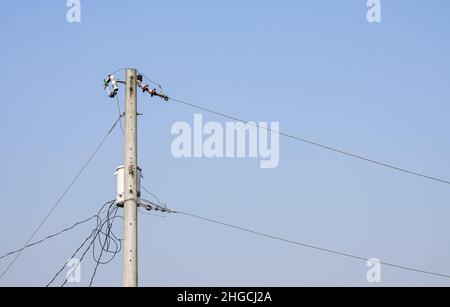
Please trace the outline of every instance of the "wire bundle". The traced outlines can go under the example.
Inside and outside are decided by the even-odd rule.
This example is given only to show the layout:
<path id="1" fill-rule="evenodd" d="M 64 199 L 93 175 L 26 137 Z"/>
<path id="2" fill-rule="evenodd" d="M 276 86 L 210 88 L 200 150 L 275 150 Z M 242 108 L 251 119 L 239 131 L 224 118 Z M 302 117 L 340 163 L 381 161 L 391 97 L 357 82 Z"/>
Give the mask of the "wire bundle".
<path id="1" fill-rule="evenodd" d="M 90 280 L 89 286 L 92 286 L 96 274 L 99 266 L 110 263 L 121 250 L 122 248 L 122 239 L 115 235 L 113 231 L 114 222 L 118 219 L 124 219 L 118 213 L 119 208 L 114 200 L 112 200 L 103 205 L 95 217 L 97 222 L 95 227 L 88 236 L 76 250 L 70 258 L 73 259 L 85 247 L 77 265 L 72 269 L 72 273 L 83 260 L 88 252 L 92 249 L 92 256 L 96 265 Z M 67 265 L 69 261 L 66 261 L 64 264 L 47 285 L 48 288 L 58 277 Z M 69 273 L 60 287 L 64 287 L 67 283 L 70 275 Z"/>

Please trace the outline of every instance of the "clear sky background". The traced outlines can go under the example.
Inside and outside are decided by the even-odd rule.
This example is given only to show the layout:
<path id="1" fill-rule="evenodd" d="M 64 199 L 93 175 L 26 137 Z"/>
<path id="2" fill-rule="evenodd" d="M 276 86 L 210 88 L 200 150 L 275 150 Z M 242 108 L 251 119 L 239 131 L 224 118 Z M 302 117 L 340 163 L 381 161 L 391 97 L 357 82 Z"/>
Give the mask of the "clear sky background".
<path id="1" fill-rule="evenodd" d="M 283 131 L 434 176 L 450 179 L 449 107 L 450 61 L 450 3 L 446 1 L 382 1 L 382 23 L 371 24 L 366 21 L 366 0 L 328 1 L 82 1 L 82 22 L 71 24 L 66 21 L 66 1 L 0 1 L 0 87 L 1 91 L 0 152 L 3 201 L 0 207 L 0 255 L 22 246 L 117 117 L 116 105 L 102 90 L 102 79 L 119 67 L 135 67 L 163 85 L 168 95 L 253 121 L 279 121 Z M 275 169 L 260 169 L 256 159 L 174 159 L 171 154 L 171 125 L 178 120 L 192 122 L 195 110 L 139 95 L 139 112 L 139 163 L 145 174 L 144 184 L 171 207 L 295 240 L 413 267 L 449 274 L 450 186 L 389 170 L 284 138 L 280 139 L 280 166 Z M 345 285 L 366 286 L 366 263 L 262 238 L 175 214 L 167 217 L 139 216 L 139 273 L 141 286 L 264 286 Z M 115 167 L 123 163 L 123 137 L 117 128 L 104 147 L 37 236 L 37 240 L 96 213 L 103 203 L 115 197 Z M 92 230 L 92 223 L 24 252 L 1 282 L 1 286 L 44 286 Z M 382 266 L 382 286 L 449 285 L 449 280 Z M 98 270 L 94 286 L 121 286 L 122 256 Z M 94 263 L 90 256 L 82 263 L 82 285 L 88 285 Z M 204 113 L 204 121 L 225 121 L 218 117 Z M 4 269 L 11 258 L 0 260 L 0 271 Z"/>

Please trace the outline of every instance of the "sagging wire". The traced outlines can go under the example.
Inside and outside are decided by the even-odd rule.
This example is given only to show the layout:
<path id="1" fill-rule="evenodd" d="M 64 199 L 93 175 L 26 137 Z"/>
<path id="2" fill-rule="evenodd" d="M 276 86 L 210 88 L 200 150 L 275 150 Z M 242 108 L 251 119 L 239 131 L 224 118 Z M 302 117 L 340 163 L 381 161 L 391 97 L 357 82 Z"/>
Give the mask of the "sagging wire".
<path id="1" fill-rule="evenodd" d="M 217 224 L 253 234 L 270 239 L 276 240 L 328 253 L 364 261 L 368 260 L 367 258 L 343 252 L 291 240 L 260 232 L 250 229 L 234 225 L 185 212 L 167 209 L 166 205 L 161 203 L 154 194 L 150 192 L 144 186 L 144 190 L 157 199 L 158 204 L 145 200 L 141 200 L 139 206 L 149 211 L 157 211 L 169 213 L 177 213 L 182 215 L 191 217 L 208 222 Z M 262 127 L 270 132 L 276 133 L 291 139 L 309 144 L 320 148 L 365 161 L 374 164 L 401 172 L 450 185 L 450 181 L 409 170 L 385 163 L 333 147 L 325 145 L 306 139 L 298 137 L 294 135 Z M 225 118 L 230 119 L 247 124 L 256 125 L 245 120 L 194 104 L 189 102 L 168 97 L 162 90 L 162 86 L 146 77 L 145 74 L 140 73 L 138 76 L 138 85 L 144 92 L 148 92 L 152 97 L 155 96 L 159 97 L 166 101 L 170 100 L 184 105 L 205 111 Z M 427 271 L 386 262 L 382 262 L 382 264 L 399 269 L 425 274 L 448 278 L 450 278 L 450 275 L 446 274 Z M 149 85 L 143 85 L 143 77 L 152 84 L 156 85 L 156 88 L 150 89 Z M 257 128 L 261 128 L 257 124 Z"/>
<path id="2" fill-rule="evenodd" d="M 153 84 L 158 87 L 162 89 L 162 85 L 161 84 L 154 81 L 148 78 L 144 73 L 140 72 L 138 73 L 144 77 L 142 78 L 145 78 L 149 83 Z"/>
<path id="3" fill-rule="evenodd" d="M 89 242 L 87 247 L 82 254 L 76 266 L 72 269 L 72 273 L 76 269 L 83 260 L 92 247 L 92 254 L 95 264 L 96 262 L 95 268 L 90 280 L 89 286 L 92 286 L 96 274 L 99 266 L 110 263 L 121 250 L 122 248 L 122 239 L 117 237 L 112 230 L 115 220 L 122 217 L 118 215 L 118 207 L 114 199 L 104 204 L 99 211 L 97 215 L 95 215 L 97 222 L 96 226 L 89 235 L 75 251 L 70 258 L 71 259 L 75 258 L 78 253 L 82 250 L 85 245 Z M 64 264 L 58 271 L 46 286 L 49 287 L 61 273 L 67 265 L 70 260 L 67 260 Z M 61 285 L 61 287 L 64 287 L 68 281 L 70 274 L 69 274 Z M 97 242 L 100 246 L 100 251 L 97 255 L 96 248 Z M 104 261 L 103 258 L 105 254 L 109 255 Z M 106 215 L 105 212 L 105 206 L 106 208 Z"/>
<path id="4" fill-rule="evenodd" d="M 118 114 L 121 118 L 125 115 L 124 114 L 121 110 L 120 104 L 120 100 L 118 95 L 116 95 L 117 108 Z M 125 134 L 124 132 L 123 123 L 122 125 L 122 120 L 119 120 L 119 123 L 122 133 Z"/>
<path id="5" fill-rule="evenodd" d="M 105 221 L 106 225 L 106 233 L 102 230 L 104 224 L 102 226 L 99 233 L 98 237 L 98 241 L 101 248 L 99 256 L 96 256 L 95 247 L 95 241 L 93 245 L 92 252 L 93 258 L 96 263 L 96 265 L 90 280 L 89 287 L 91 287 L 98 269 L 99 265 L 104 265 L 110 263 L 114 259 L 117 254 L 119 254 L 122 248 L 122 240 L 116 236 L 112 230 L 113 226 L 113 223 L 116 218 L 124 218 L 117 215 L 117 213 L 119 208 L 116 204 L 112 210 L 108 210 L 107 217 Z M 105 253 L 109 254 L 109 258 L 102 262 L 102 257 Z M 112 244 L 113 242 L 113 248 L 111 249 Z M 102 241 L 102 235 L 104 236 Z"/>
<path id="6" fill-rule="evenodd" d="M 124 71 L 128 68 L 123 67 L 121 68 L 120 68 L 110 73 L 109 75 L 113 75 L 118 73 L 119 72 Z"/>
<path id="7" fill-rule="evenodd" d="M 67 194 L 72 188 L 75 184 L 102 147 L 105 142 L 116 126 L 121 119 L 123 115 L 120 115 L 89 157 L 87 160 L 82 166 L 70 183 L 55 202 L 50 210 L 33 232 L 24 245 L 24 248 L 20 249 L 12 260 L 1 274 L 0 276 L 0 280 L 4 277 L 17 260 L 26 246 L 30 244 L 33 239 L 45 223 L 61 203 L 64 198 Z"/>
<path id="8" fill-rule="evenodd" d="M 138 85 L 139 89 L 140 87 L 144 93 L 146 92 L 150 94 L 152 98 L 153 96 L 159 97 L 165 101 L 168 102 L 170 98 L 164 93 L 161 85 L 160 84 L 153 81 L 146 77 L 144 73 L 139 73 L 137 77 Z M 143 82 L 143 78 L 144 78 L 153 85 L 157 86 L 151 89 L 149 85 L 149 84 L 144 85 Z"/>
<path id="9" fill-rule="evenodd" d="M 68 231 L 72 230 L 78 226 L 88 222 L 95 218 L 97 218 L 97 215 L 95 215 L 91 217 L 76 223 L 71 226 L 51 235 L 49 235 L 43 239 L 40 240 L 29 244 L 20 249 L 15 250 L 7 253 L 1 256 L 0 255 L 0 259 L 2 259 L 12 255 L 19 252 L 23 251 L 23 250 L 42 243 L 50 239 L 58 236 Z"/>

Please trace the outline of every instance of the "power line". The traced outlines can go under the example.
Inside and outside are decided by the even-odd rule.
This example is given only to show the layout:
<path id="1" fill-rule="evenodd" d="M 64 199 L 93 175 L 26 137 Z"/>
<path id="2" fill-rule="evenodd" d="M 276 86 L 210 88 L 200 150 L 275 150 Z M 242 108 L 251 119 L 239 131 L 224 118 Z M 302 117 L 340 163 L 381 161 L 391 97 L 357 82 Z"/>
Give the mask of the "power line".
<path id="1" fill-rule="evenodd" d="M 97 226 L 92 233 L 93 237 L 90 243 L 87 248 L 83 253 L 79 261 L 74 269 L 75 270 L 83 260 L 85 256 L 92 246 L 93 254 L 93 258 L 96 264 L 93 274 L 90 280 L 89 287 L 91 287 L 97 271 L 99 264 L 106 264 L 112 261 L 118 253 L 120 253 L 122 247 L 121 240 L 116 237 L 111 231 L 112 223 L 117 216 L 118 206 L 112 207 L 116 205 L 115 200 L 108 202 L 109 206 L 105 220 L 99 218 Z M 95 242 L 98 237 L 101 247 L 101 252 L 98 258 L 95 255 Z M 104 251 L 113 254 L 109 260 L 105 262 L 100 261 Z M 110 239 L 114 241 L 116 246 L 116 250 L 112 251 L 109 249 Z M 69 277 L 68 275 L 60 287 L 64 287 L 68 281 Z M 105 237 L 104 241 L 102 244 L 101 237 L 102 233 Z M 106 223 L 107 229 L 106 234 L 103 230 Z M 114 216 L 112 218 L 110 217 L 112 212 L 114 212 Z M 116 240 L 119 242 L 117 244 Z M 105 249 L 106 244 L 107 248 Z M 74 255 L 76 255 L 76 251 Z"/>
<path id="2" fill-rule="evenodd" d="M 91 233 L 83 242 L 77 249 L 73 254 L 70 259 L 74 258 L 77 253 L 78 253 L 94 234 L 95 231 L 92 231 Z M 68 262 L 65 262 L 63 266 L 60 269 L 54 276 L 46 286 L 47 287 L 48 287 L 52 284 L 59 274 L 63 271 L 66 266 Z M 74 270 L 78 267 L 78 263 L 77 266 L 72 270 Z M 66 280 L 65 283 L 67 280 L 66 278 Z M 81 260 L 80 261 L 81 263 Z"/>
<path id="3" fill-rule="evenodd" d="M 276 133 L 286 137 L 292 139 L 318 147 L 326 150 L 331 151 L 354 158 L 370 163 L 401 172 L 416 176 L 430 180 L 450 185 L 450 181 L 431 176 L 425 174 L 399 167 L 386 163 L 375 160 L 359 155 L 346 151 L 333 147 L 325 145 L 306 139 L 298 137 L 294 135 L 274 130 L 268 127 L 263 127 L 253 122 L 246 121 L 236 117 L 212 110 L 186 101 L 180 100 L 173 98 L 168 98 L 172 101 L 191 107 L 202 110 L 206 112 L 220 116 L 229 119 L 247 124 L 255 127 L 264 129 L 270 132 Z"/>
<path id="4" fill-rule="evenodd" d="M 84 259 L 89 250 L 92 248 L 92 255 L 96 265 L 90 280 L 89 286 L 91 286 L 93 282 L 98 269 L 99 265 L 107 264 L 111 262 L 115 257 L 121 251 L 122 247 L 121 239 L 117 238 L 114 234 L 112 230 L 114 220 L 122 217 L 117 215 L 119 209 L 114 199 L 104 204 L 96 215 L 97 221 L 96 227 L 91 231 L 88 237 L 84 239 L 82 243 L 75 251 L 69 259 L 73 259 L 84 246 L 89 242 L 87 247 L 82 254 L 78 262 L 72 271 L 76 270 L 79 265 Z M 67 265 L 68 261 L 66 261 L 53 277 L 47 285 L 48 288 L 61 273 Z M 97 239 L 101 248 L 99 256 L 96 256 L 95 247 Z M 105 252 L 112 255 L 105 261 L 101 260 Z M 68 281 L 69 277 L 68 275 L 60 287 L 64 287 Z M 106 216 L 102 217 L 103 210 L 107 205 Z M 110 249 L 112 245 L 114 249 Z"/>
<path id="5" fill-rule="evenodd" d="M 107 264 L 112 261 L 115 257 L 121 250 L 121 240 L 116 238 L 112 231 L 113 223 L 117 216 L 118 209 L 117 205 L 113 211 L 114 212 L 112 218 L 110 218 L 111 211 L 109 209 L 106 221 L 107 225 L 107 229 L 105 235 L 105 239 L 102 243 L 101 237 L 99 235 L 99 242 L 101 247 L 101 251 L 99 256 L 100 257 L 96 258 L 95 253 L 95 245 L 93 245 L 93 257 L 96 263 L 93 273 L 90 280 L 89 287 L 91 287 L 97 272 L 99 265 L 102 264 L 102 265 Z M 104 252 L 111 253 L 112 255 L 110 259 L 104 262 L 103 263 L 101 259 Z M 116 249 L 114 250 L 110 250 L 110 246 L 111 240 L 115 243 Z M 102 226 L 100 229 L 100 233 L 102 233 Z"/>
<path id="6" fill-rule="evenodd" d="M 76 250 L 69 259 L 73 259 L 76 255 L 96 232 L 101 221 L 100 215 L 103 210 L 105 206 L 110 205 L 115 201 L 110 201 L 103 204 L 103 205 L 97 214 L 95 215 L 97 219 L 97 224 L 96 228 L 93 229 L 90 234 L 82 243 Z M 67 260 L 64 264 L 58 271 L 46 286 L 47 287 L 49 287 L 56 279 L 66 266 L 68 262 Z M 73 270 L 73 271 L 77 268 L 79 263 L 78 263 Z M 66 282 L 68 278 L 66 278 L 65 282 Z M 108 207 L 109 211 L 110 207 Z M 84 258 L 84 255 L 86 252 L 83 255 Z"/>
<path id="7" fill-rule="evenodd" d="M 312 145 L 316 147 L 341 154 L 370 163 L 397 171 L 434 181 L 450 185 L 450 181 L 431 176 L 372 159 L 333 147 L 316 142 L 290 134 L 281 131 L 277 131 L 268 127 L 261 127 L 258 123 L 251 122 L 207 108 L 186 101 L 164 96 L 169 100 L 197 109 L 226 118 L 259 128 L 262 128 L 272 133 L 276 133 L 291 139 Z M 367 261 L 371 259 L 352 254 L 308 244 L 287 239 L 241 227 L 215 220 L 184 212 L 173 211 L 174 213 L 178 213 L 198 219 L 212 223 L 214 223 L 251 233 L 264 237 L 320 251 L 358 260 Z M 380 262 L 384 265 L 400 269 L 441 277 L 450 278 L 450 275 L 417 269 L 409 267 L 386 262 Z M 154 196 L 155 195 L 144 188 L 145 191 Z M 152 81 L 142 74 L 147 80 Z"/>
<path id="8" fill-rule="evenodd" d="M 164 204 L 163 204 L 157 196 L 148 189 L 141 183 L 141 188 L 147 193 L 151 196 L 155 198 L 159 205 L 164 206 L 166 205 Z"/>
<path id="9" fill-rule="evenodd" d="M 263 237 L 288 243 L 307 248 L 312 249 L 331 254 L 339 255 L 341 256 L 358 260 L 367 261 L 371 259 L 335 250 L 325 248 L 300 242 L 287 239 L 253 230 L 212 219 L 181 211 L 173 211 L 176 213 L 211 223 L 217 224 L 238 230 L 257 235 Z M 438 273 L 414 268 L 387 262 L 379 262 L 382 264 L 391 267 L 403 270 L 435 276 L 439 277 L 448 278 L 450 279 L 450 275 L 442 273 Z"/>
<path id="10" fill-rule="evenodd" d="M 123 116 L 123 112 L 121 110 L 120 105 L 120 101 L 118 95 L 116 95 L 117 108 L 118 114 L 118 115 L 122 117 Z M 124 132 L 123 124 L 122 126 L 122 121 L 120 118 L 119 122 L 122 133 L 122 134 L 126 134 Z"/>
<path id="11" fill-rule="evenodd" d="M 125 68 L 120 68 L 118 69 L 108 75 L 113 75 L 119 72 L 124 71 L 127 69 Z"/>
<path id="12" fill-rule="evenodd" d="M 277 236 L 264 233 L 247 228 L 242 227 L 234 225 L 217 220 L 201 216 L 186 212 L 175 210 L 167 209 L 167 212 L 172 213 L 179 214 L 194 218 L 200 220 L 224 226 L 245 232 L 257 235 L 261 237 L 267 238 L 307 248 L 316 250 L 327 253 L 341 256 L 353 259 L 363 261 L 367 261 L 371 259 L 368 258 L 348 253 L 336 250 L 326 248 L 315 245 L 300 242 L 283 238 Z M 448 278 L 450 279 L 450 275 L 442 273 L 433 272 L 419 269 L 396 264 L 387 262 L 379 262 L 382 264 L 391 267 L 403 270 L 435 276 L 439 277 Z M 157 199 L 159 203 L 161 203 L 156 195 L 148 190 L 149 189 L 144 188 L 144 192 L 145 191 Z"/>
<path id="13" fill-rule="evenodd" d="M 55 210 L 72 187 L 96 155 L 116 126 L 122 116 L 121 114 L 118 119 L 117 119 L 96 148 L 83 165 L 71 182 L 63 192 L 57 200 L 51 209 L 41 222 L 33 232 L 25 244 L 23 248 L 19 251 L 8 265 L 1 275 L 0 280 L 2 279 L 21 254 L 24 248 L 28 245 L 38 232 L 50 216 Z"/>
<path id="14" fill-rule="evenodd" d="M 162 85 L 148 78 L 144 73 L 140 72 L 139 72 L 147 81 L 157 86 L 161 89 L 162 89 Z"/>
<path id="15" fill-rule="evenodd" d="M 2 259 L 19 252 L 25 249 L 42 243 L 50 239 L 60 235 L 75 228 L 80 225 L 88 222 L 97 217 L 97 215 L 95 215 L 91 217 L 76 223 L 71 226 L 64 229 L 54 234 L 48 236 L 41 240 L 31 243 L 20 249 L 13 251 L 7 253 L 1 256 L 0 255 L 0 259 Z"/>

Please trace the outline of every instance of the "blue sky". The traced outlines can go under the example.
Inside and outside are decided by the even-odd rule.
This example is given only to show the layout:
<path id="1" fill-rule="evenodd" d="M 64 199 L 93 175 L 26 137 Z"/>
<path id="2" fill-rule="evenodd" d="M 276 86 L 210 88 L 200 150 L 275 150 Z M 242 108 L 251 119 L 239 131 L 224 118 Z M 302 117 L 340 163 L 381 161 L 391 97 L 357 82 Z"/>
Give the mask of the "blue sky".
<path id="1" fill-rule="evenodd" d="M 116 105 L 102 90 L 102 78 L 119 67 L 135 67 L 163 85 L 168 95 L 253 121 L 278 121 L 282 131 L 437 177 L 450 179 L 449 111 L 450 54 L 448 1 L 382 1 L 382 23 L 372 24 L 366 21 L 366 1 L 182 1 L 82 1 L 82 23 L 66 22 L 66 1 L 0 1 L 1 70 L 0 81 L 2 108 L 0 160 L 4 161 L 0 183 L 5 194 L 0 210 L 0 254 L 21 247 L 117 117 Z M 450 247 L 448 243 L 449 186 L 402 174 L 286 139 L 280 138 L 280 165 L 277 169 L 261 170 L 256 159 L 174 159 L 171 153 L 171 125 L 178 121 L 193 122 L 194 110 L 141 95 L 139 101 L 139 163 L 144 171 L 144 184 L 172 207 L 291 239 L 414 267 L 449 274 Z M 175 215 L 164 218 L 141 216 L 139 220 L 139 284 L 150 286 L 260 286 L 344 285 L 367 286 L 365 263 L 281 243 Z M 114 170 L 123 161 L 123 138 L 117 128 L 90 166 L 38 234 L 38 239 L 95 213 L 101 205 L 115 196 Z M 91 227 L 86 225 L 43 245 L 26 250 L 2 280 L 0 285 L 44 286 L 90 232 Z M 382 286 L 448 285 L 449 280 L 382 267 Z M 121 286 L 121 256 L 99 270 L 94 285 Z M 83 286 L 88 282 L 94 264 L 90 256 L 82 263 Z M 204 121 L 225 121 L 218 117 L 204 113 Z M 0 265 L 2 271 L 11 259 L 2 259 Z"/>

